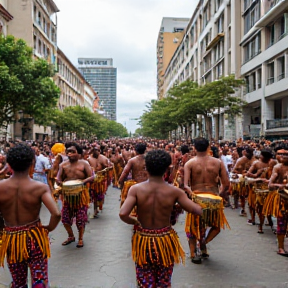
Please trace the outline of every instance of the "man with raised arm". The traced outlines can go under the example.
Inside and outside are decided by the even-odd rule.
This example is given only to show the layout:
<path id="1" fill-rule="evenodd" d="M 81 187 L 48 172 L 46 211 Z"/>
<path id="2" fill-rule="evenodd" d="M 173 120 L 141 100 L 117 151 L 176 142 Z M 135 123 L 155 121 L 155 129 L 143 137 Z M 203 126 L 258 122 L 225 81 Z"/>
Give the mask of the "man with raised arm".
<path id="1" fill-rule="evenodd" d="M 55 229 L 60 220 L 60 213 L 48 186 L 38 181 L 32 180 L 29 176 L 29 167 L 31 166 L 35 156 L 34 151 L 28 146 L 21 144 L 10 149 L 7 155 L 7 162 L 13 171 L 12 176 L 8 179 L 0 182 L 0 211 L 4 219 L 5 225 L 3 233 L 2 244 L 0 252 L 0 265 L 4 267 L 4 259 L 6 255 L 9 269 L 13 280 L 12 287 L 28 287 L 27 283 L 28 265 L 31 272 L 32 286 L 39 284 L 42 287 L 48 287 L 48 259 L 50 256 L 48 233 Z M 42 201 L 51 214 L 49 224 L 47 225 L 42 225 L 39 217 Z"/>
<path id="2" fill-rule="evenodd" d="M 139 287 L 171 287 L 171 280 L 174 264 L 185 260 L 185 253 L 181 245 L 177 234 L 171 226 L 170 221 L 171 214 L 173 207 L 176 202 L 180 204 L 184 210 L 201 215 L 202 211 L 201 207 L 188 199 L 183 190 L 168 184 L 163 179 L 163 175 L 171 163 L 171 156 L 166 152 L 162 150 L 153 150 L 148 152 L 145 158 L 146 167 L 148 174 L 148 180 L 141 183 L 136 184 L 130 188 L 127 198 L 121 208 L 119 216 L 126 223 L 134 226 L 134 234 L 132 238 L 132 256 L 135 263 L 136 271 L 136 276 Z M 129 215 L 135 206 L 137 206 L 138 216 L 138 220 Z"/>

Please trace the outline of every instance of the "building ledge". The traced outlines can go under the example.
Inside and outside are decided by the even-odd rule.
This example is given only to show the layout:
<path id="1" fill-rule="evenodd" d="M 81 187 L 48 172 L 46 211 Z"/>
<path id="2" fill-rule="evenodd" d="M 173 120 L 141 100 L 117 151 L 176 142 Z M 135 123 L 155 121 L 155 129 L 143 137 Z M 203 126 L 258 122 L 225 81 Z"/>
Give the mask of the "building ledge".
<path id="1" fill-rule="evenodd" d="M 207 51 L 214 47 L 220 40 L 223 36 L 224 37 L 225 34 L 223 33 L 218 33 L 214 39 L 207 45 L 206 50 Z"/>
<path id="2" fill-rule="evenodd" d="M 0 16 L 1 14 L 3 18 L 7 21 L 9 21 L 13 19 L 13 16 L 5 9 L 3 5 L 0 4 Z"/>
<path id="3" fill-rule="evenodd" d="M 255 23 L 255 27 L 258 28 L 264 27 L 268 25 L 270 23 L 276 18 L 282 14 L 288 7 L 288 1 L 284 0 L 280 1 L 274 6 L 269 10 L 267 11 L 265 15 L 264 15 Z"/>

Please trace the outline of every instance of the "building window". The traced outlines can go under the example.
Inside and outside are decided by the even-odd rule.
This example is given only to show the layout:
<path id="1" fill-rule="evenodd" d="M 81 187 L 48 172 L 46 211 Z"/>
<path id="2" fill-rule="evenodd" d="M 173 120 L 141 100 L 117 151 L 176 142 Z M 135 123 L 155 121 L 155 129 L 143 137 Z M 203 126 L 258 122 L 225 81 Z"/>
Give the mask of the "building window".
<path id="1" fill-rule="evenodd" d="M 203 16 L 204 14 L 204 20 L 203 18 L 204 26 L 205 27 L 206 27 L 210 19 L 210 11 L 209 2 L 204 9 Z"/>
<path id="2" fill-rule="evenodd" d="M 277 60 L 278 64 L 277 62 L 278 72 L 278 81 L 283 79 L 284 77 L 285 79 L 285 58 L 283 55 L 281 58 L 280 56 Z"/>
<path id="3" fill-rule="evenodd" d="M 224 65 L 224 61 L 221 61 L 215 68 L 215 72 L 216 72 L 215 76 L 216 78 L 215 77 L 216 80 L 222 77 L 223 75 Z"/>
<path id="4" fill-rule="evenodd" d="M 288 13 L 286 13 L 281 17 L 280 22 L 280 33 L 279 40 L 281 40 L 285 35 L 286 37 L 288 30 L 287 32 L 288 28 Z"/>
<path id="5" fill-rule="evenodd" d="M 271 24 L 273 25 L 267 27 L 268 31 L 268 47 L 272 46 L 273 44 L 274 46 L 275 40 L 275 24 Z"/>
<path id="6" fill-rule="evenodd" d="M 224 30 L 224 14 L 223 12 L 216 22 L 217 32 L 218 33 L 222 33 Z"/>
<path id="7" fill-rule="evenodd" d="M 224 0 L 215 0 L 215 11 L 216 13 L 219 9 L 223 1 Z"/>
<path id="8" fill-rule="evenodd" d="M 261 53 L 261 32 L 259 32 L 256 36 L 249 41 L 244 47 L 244 63 L 245 63 L 251 59 L 256 56 L 260 53 Z"/>
<path id="9" fill-rule="evenodd" d="M 222 39 L 221 42 L 220 40 L 216 46 L 215 46 L 214 50 L 214 54 L 215 62 L 216 62 L 223 56 L 224 46 L 224 42 Z"/>
<path id="10" fill-rule="evenodd" d="M 273 84 L 274 82 L 274 62 L 272 62 L 268 64 L 267 67 L 267 85 Z"/>
<path id="11" fill-rule="evenodd" d="M 262 69 L 258 69 L 257 72 L 257 86 L 259 90 L 262 86 Z"/>
<path id="12" fill-rule="evenodd" d="M 244 33 L 246 34 L 254 25 L 260 18 L 260 1 L 258 0 L 254 0 L 251 2 L 252 1 L 248 1 L 244 2 L 244 11 L 245 9 L 244 16 Z"/>
<path id="13" fill-rule="evenodd" d="M 38 23 L 41 27 L 42 23 L 41 14 L 42 13 L 38 12 Z"/>
<path id="14" fill-rule="evenodd" d="M 42 49 L 42 45 L 41 40 L 38 40 L 38 52 L 41 56 Z"/>

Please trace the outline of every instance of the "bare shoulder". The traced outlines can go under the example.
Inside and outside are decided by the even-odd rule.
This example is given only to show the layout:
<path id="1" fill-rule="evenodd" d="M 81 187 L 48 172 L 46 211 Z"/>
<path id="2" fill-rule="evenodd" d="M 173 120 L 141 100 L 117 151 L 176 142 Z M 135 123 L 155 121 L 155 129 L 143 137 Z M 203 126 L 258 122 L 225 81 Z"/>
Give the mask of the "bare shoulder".
<path id="1" fill-rule="evenodd" d="M 220 158 L 216 158 L 211 156 L 209 156 L 209 161 L 211 161 L 213 163 L 218 164 L 216 163 L 221 164 L 223 162 Z"/>
<path id="2" fill-rule="evenodd" d="M 274 171 L 278 171 L 280 168 L 281 170 L 282 164 L 280 163 L 276 164 L 274 167 Z"/>
<path id="3" fill-rule="evenodd" d="M 192 158 L 188 160 L 185 164 L 185 166 L 189 166 L 193 165 L 194 162 L 196 162 L 195 158 Z"/>

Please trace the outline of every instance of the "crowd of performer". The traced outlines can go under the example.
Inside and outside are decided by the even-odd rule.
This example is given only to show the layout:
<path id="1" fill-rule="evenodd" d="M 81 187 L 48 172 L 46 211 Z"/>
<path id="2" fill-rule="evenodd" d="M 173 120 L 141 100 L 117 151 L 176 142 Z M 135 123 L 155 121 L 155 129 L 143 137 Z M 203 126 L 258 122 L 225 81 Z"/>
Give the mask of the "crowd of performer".
<path id="1" fill-rule="evenodd" d="M 13 287 L 26 287 L 27 273 L 20 277 L 18 276 L 31 265 L 30 258 L 34 256 L 37 269 L 31 269 L 33 284 L 44 285 L 38 287 L 48 287 L 47 259 L 50 255 L 48 233 L 57 227 L 60 217 L 68 237 L 61 245 L 65 246 L 77 241 L 76 248 L 84 248 L 84 234 L 88 219 L 88 209 L 92 202 L 94 208 L 93 217 L 98 218 L 103 207 L 106 192 L 110 184 L 121 190 L 119 215 L 124 222 L 134 225 L 134 232 L 132 240 L 132 254 L 136 269 L 136 276 L 139 287 L 170 287 L 174 263 L 184 262 L 185 254 L 177 235 L 172 227 L 183 210 L 187 211 L 184 227 L 189 245 L 192 263 L 199 264 L 209 256 L 206 245 L 210 242 L 226 227 L 230 228 L 224 213 L 224 207 L 239 210 L 240 217 L 248 217 L 247 224 L 258 226 L 258 234 L 264 234 L 263 225 L 270 225 L 278 240 L 277 254 L 288 257 L 288 253 L 284 248 L 284 242 L 287 231 L 288 217 L 288 141 L 271 142 L 266 140 L 252 141 L 244 141 L 240 139 L 236 141 L 210 142 L 204 138 L 198 138 L 191 141 L 175 141 L 148 139 L 112 139 L 105 141 L 78 141 L 62 143 L 41 142 L 9 143 L 0 155 L 0 196 L 0 234 L 1 238 L 0 265 L 4 266 L 4 257 L 7 261 L 13 280 Z M 51 213 L 50 223 L 44 227 L 38 218 L 42 201 Z M 79 237 L 75 237 L 72 227 L 75 217 Z M 58 210 L 57 201 L 62 201 L 61 214 Z M 273 217 L 277 220 L 277 228 L 274 230 Z M 259 223 L 255 223 L 258 214 Z M 8 187 L 11 192 L 7 196 Z"/>

